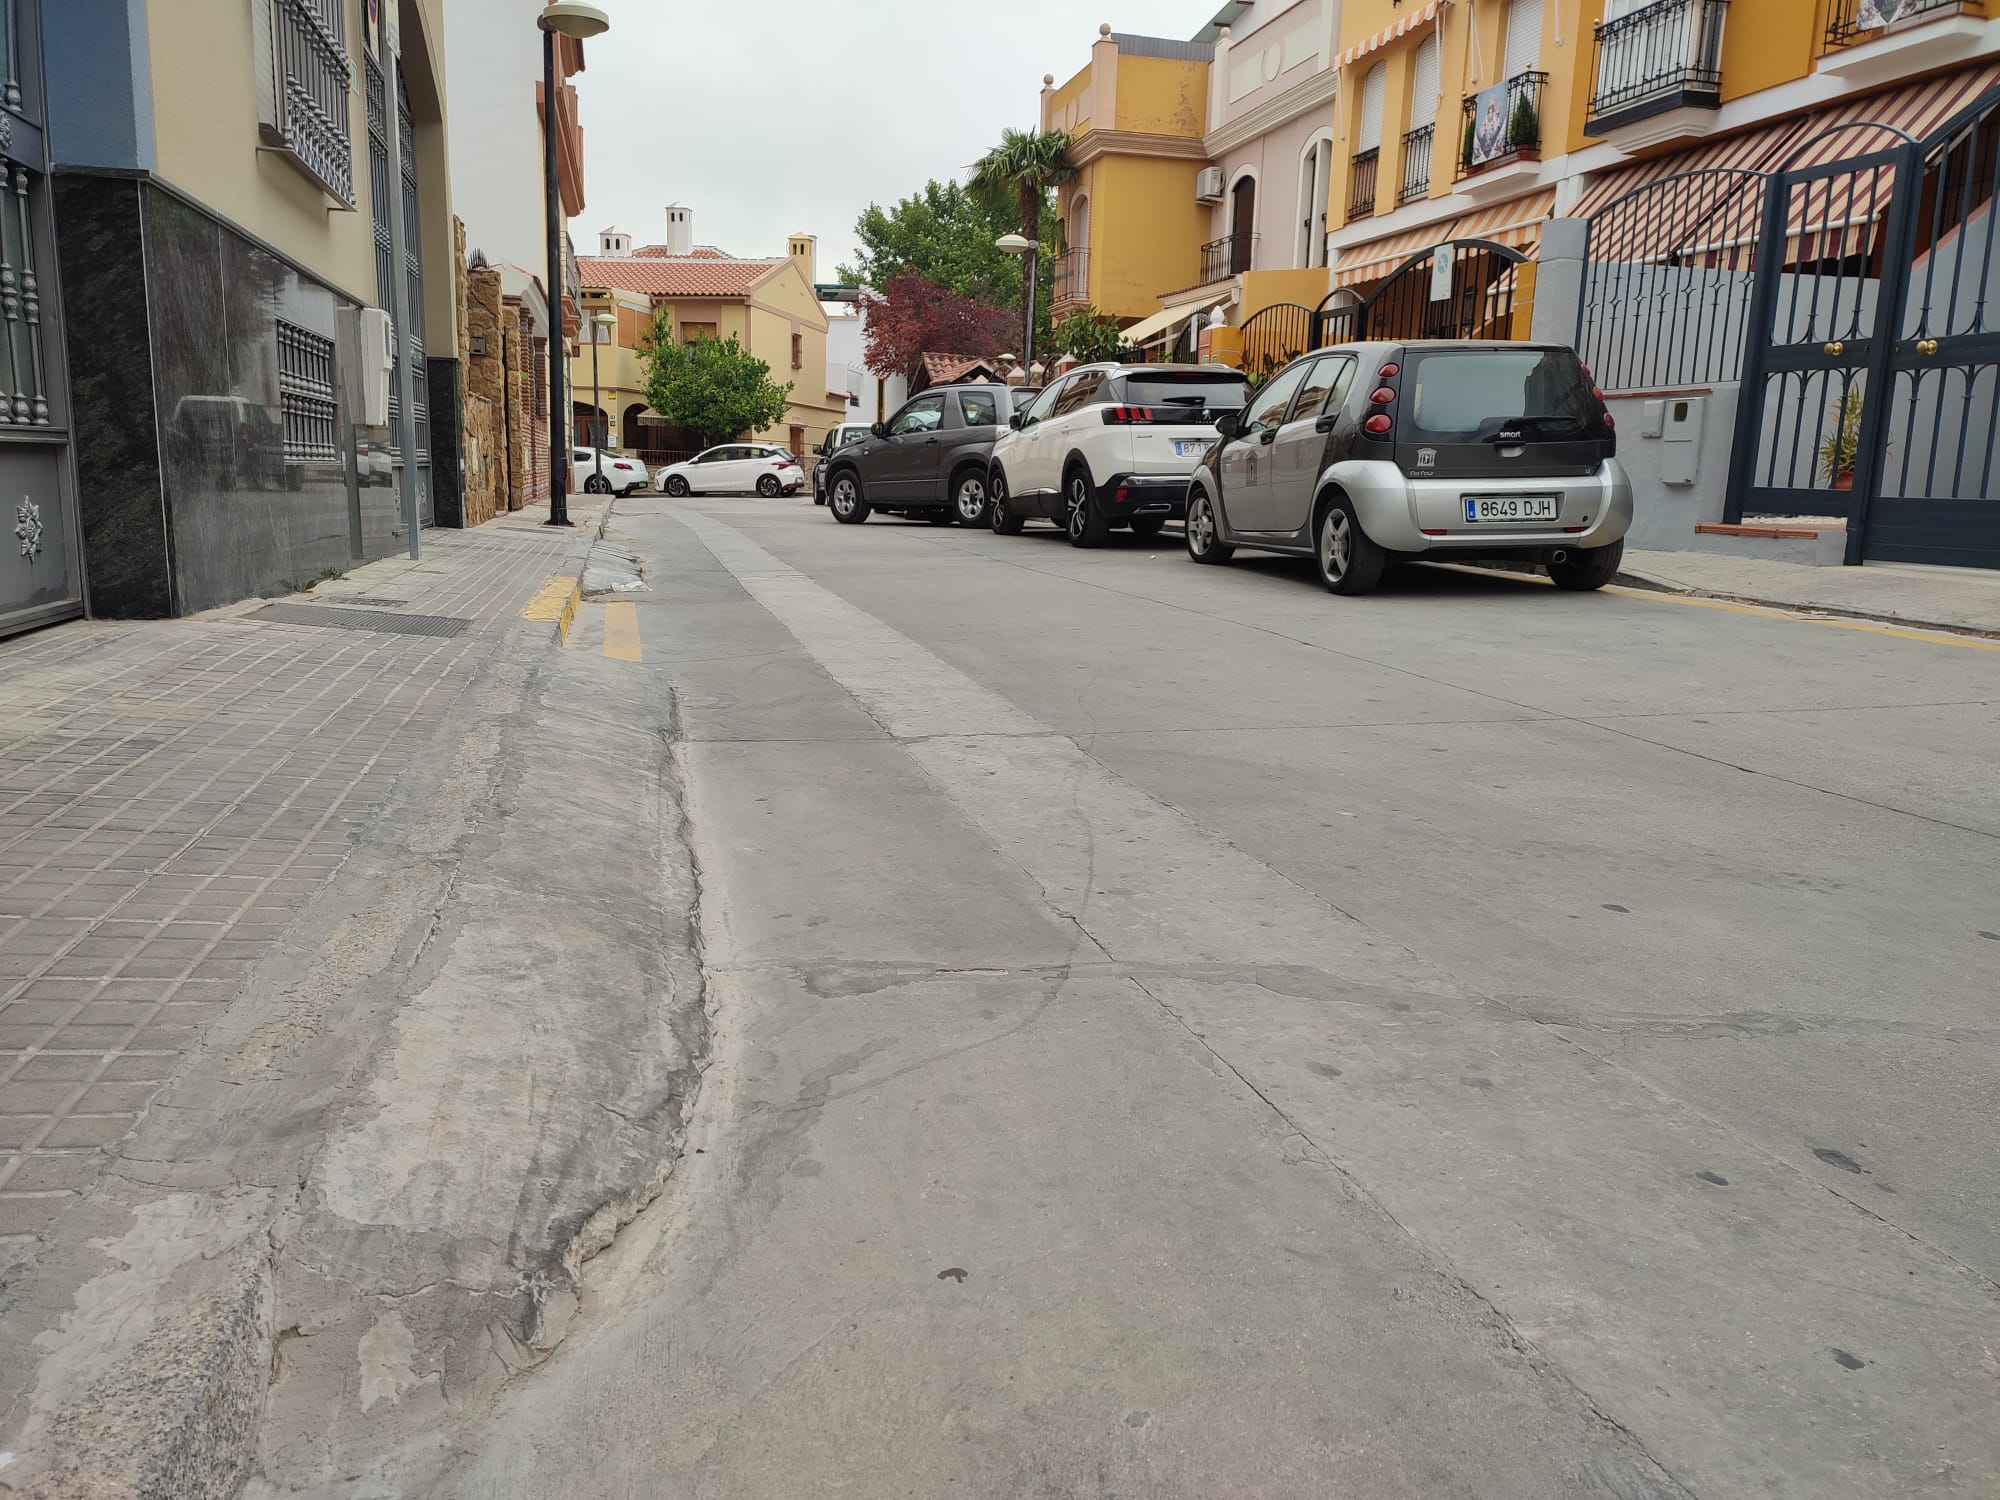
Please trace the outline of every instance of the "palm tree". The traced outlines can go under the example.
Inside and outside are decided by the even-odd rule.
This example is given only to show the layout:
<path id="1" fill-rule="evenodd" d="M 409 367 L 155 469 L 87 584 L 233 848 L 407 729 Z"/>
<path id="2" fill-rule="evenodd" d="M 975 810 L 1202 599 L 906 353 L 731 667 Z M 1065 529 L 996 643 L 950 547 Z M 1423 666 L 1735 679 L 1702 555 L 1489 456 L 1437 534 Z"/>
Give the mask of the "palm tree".
<path id="1" fill-rule="evenodd" d="M 977 197 L 997 208 L 1018 207 L 1021 235 L 1030 240 L 1038 240 L 1042 211 L 1050 190 L 1074 180 L 1078 172 L 1068 159 L 1072 138 L 1064 131 L 1035 132 L 1006 128 L 999 145 L 987 152 L 973 167 L 966 187 Z M 1035 268 L 1034 258 L 1023 256 L 1023 304 L 1028 305 Z"/>

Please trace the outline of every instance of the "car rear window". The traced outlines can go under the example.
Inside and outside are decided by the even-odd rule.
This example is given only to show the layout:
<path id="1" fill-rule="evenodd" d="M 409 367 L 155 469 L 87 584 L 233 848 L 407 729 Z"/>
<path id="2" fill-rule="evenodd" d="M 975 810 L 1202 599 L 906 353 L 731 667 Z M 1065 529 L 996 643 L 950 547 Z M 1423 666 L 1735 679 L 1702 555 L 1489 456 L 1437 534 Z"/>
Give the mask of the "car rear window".
<path id="1" fill-rule="evenodd" d="M 1245 378 L 1202 374 L 1134 374 L 1124 377 L 1123 402 L 1139 406 L 1200 408 L 1214 411 L 1238 409 L 1245 405 L 1249 394 L 1248 382 Z"/>
<path id="2" fill-rule="evenodd" d="M 996 394 L 990 391 L 974 392 L 961 392 L 959 399 L 962 417 L 966 426 L 983 426 L 998 425 L 998 407 Z"/>
<path id="3" fill-rule="evenodd" d="M 1517 428 L 1523 441 L 1573 441 L 1595 434 L 1600 425 L 1601 411 L 1591 385 L 1574 353 L 1568 350 L 1467 350 L 1413 351 L 1406 362 L 1404 383 L 1410 405 L 1397 433 L 1400 440 L 1457 443 L 1487 443 Z"/>

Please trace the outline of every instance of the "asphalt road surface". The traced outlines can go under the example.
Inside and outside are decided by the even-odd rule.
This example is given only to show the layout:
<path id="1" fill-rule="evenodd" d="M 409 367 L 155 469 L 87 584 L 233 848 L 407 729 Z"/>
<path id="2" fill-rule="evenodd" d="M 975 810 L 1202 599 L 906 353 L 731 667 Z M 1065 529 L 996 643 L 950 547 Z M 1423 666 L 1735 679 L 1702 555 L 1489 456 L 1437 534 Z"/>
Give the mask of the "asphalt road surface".
<path id="1" fill-rule="evenodd" d="M 1985 644 L 1618 591 L 1579 597 L 1508 576 L 1412 567 L 1363 600 L 1330 597 L 1303 562 L 1188 563 L 1175 533 L 1082 553 L 1040 525 L 1017 539 L 883 519 L 843 528 L 808 503 L 640 498 L 620 503 L 618 529 L 652 583 L 636 612 L 690 804 L 717 1049 L 673 1185 L 598 1265 L 570 1341 L 497 1412 L 455 1494 L 711 1497 L 1862 1497 L 2000 1494 L 2000 652 Z"/>

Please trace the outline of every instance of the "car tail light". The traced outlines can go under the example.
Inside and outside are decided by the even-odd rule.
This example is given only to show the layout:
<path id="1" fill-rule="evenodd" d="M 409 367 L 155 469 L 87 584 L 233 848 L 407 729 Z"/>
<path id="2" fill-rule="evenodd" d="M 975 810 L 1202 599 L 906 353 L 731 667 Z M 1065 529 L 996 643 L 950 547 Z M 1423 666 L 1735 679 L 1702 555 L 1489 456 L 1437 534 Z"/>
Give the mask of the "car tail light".
<path id="1" fill-rule="evenodd" d="M 1362 425 L 1364 430 L 1371 435 L 1378 436 L 1386 435 L 1393 430 L 1393 420 L 1385 414 L 1378 413 L 1367 418 Z"/>
<path id="2" fill-rule="evenodd" d="M 1615 419 L 1608 411 L 1602 412 L 1602 423 L 1606 430 L 1615 431 Z"/>
<path id="3" fill-rule="evenodd" d="M 1400 374 L 1400 366 L 1392 361 L 1381 366 L 1378 372 L 1378 379 L 1391 379 Z"/>
<path id="4" fill-rule="evenodd" d="M 1120 425 L 1152 422 L 1154 418 L 1152 408 L 1144 406 L 1116 405 L 1103 408 L 1103 420 L 1106 425 Z"/>
<path id="5" fill-rule="evenodd" d="M 1396 391 L 1391 387 L 1385 385 L 1377 388 L 1371 395 L 1370 399 L 1371 403 L 1380 406 L 1392 404 L 1396 397 Z"/>
<path id="6" fill-rule="evenodd" d="M 1585 378 L 1591 378 L 1591 370 L 1587 363 L 1579 362 L 1579 368 Z"/>

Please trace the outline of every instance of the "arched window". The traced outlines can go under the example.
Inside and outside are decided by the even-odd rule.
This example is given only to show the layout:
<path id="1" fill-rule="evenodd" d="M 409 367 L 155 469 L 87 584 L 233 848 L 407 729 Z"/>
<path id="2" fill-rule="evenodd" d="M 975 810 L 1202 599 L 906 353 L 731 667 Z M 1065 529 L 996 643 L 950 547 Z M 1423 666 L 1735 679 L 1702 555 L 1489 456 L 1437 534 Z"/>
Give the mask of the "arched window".
<path id="1" fill-rule="evenodd" d="M 1326 266 L 1327 217 L 1333 153 L 1333 140 L 1330 132 L 1324 132 L 1309 143 L 1300 159 L 1298 202 L 1298 229 L 1294 263 L 1303 269 Z"/>
<path id="2" fill-rule="evenodd" d="M 1256 238 L 1256 181 L 1254 175 L 1246 173 L 1233 186 L 1231 196 L 1230 255 L 1229 275 L 1241 274 L 1251 269 Z"/>

